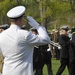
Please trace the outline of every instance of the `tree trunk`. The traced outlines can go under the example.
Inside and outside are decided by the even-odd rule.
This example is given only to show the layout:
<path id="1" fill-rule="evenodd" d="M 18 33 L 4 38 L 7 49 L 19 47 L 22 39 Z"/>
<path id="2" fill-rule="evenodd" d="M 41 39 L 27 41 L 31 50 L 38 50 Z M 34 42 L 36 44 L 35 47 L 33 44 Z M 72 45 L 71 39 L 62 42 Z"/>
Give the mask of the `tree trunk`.
<path id="1" fill-rule="evenodd" d="M 22 0 L 17 0 L 18 5 L 22 3 Z"/>
<path id="2" fill-rule="evenodd" d="M 40 6 L 39 4 L 40 9 L 39 7 L 41 19 L 41 25 L 45 26 L 47 29 L 46 23 L 47 25 L 47 19 L 44 17 L 46 17 L 44 13 L 45 13 L 46 9 L 45 5 L 40 3 L 43 1 L 41 1 L 39 2 Z"/>
<path id="3" fill-rule="evenodd" d="M 70 0 L 71 8 L 72 11 L 75 11 L 75 0 Z"/>

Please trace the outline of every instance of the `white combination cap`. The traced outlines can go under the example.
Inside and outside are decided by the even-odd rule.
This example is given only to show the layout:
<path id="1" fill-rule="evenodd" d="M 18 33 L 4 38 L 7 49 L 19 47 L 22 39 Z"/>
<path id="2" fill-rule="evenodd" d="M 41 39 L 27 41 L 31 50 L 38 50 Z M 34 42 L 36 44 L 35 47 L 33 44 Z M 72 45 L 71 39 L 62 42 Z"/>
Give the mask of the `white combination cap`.
<path id="1" fill-rule="evenodd" d="M 69 30 L 69 26 L 67 25 L 63 26 L 59 29 L 68 30 Z"/>
<path id="2" fill-rule="evenodd" d="M 7 16 L 10 18 L 17 18 L 21 16 L 25 13 L 26 8 L 23 6 L 17 6 L 13 8 L 7 12 Z"/>

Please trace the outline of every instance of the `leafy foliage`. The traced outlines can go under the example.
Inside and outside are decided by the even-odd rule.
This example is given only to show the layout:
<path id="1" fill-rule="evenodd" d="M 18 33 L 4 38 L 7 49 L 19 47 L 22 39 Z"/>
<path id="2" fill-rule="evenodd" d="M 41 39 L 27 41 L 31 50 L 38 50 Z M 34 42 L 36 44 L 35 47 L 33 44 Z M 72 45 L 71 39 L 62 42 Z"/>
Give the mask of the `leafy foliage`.
<path id="1" fill-rule="evenodd" d="M 0 24 L 8 22 L 7 23 L 10 21 L 8 20 L 6 14 L 8 10 L 15 6 L 20 5 L 21 5 L 25 6 L 27 11 L 26 10 L 26 15 L 30 15 L 34 17 L 38 22 L 41 22 L 41 17 L 43 20 L 47 20 L 46 23 L 47 25 L 48 23 L 48 27 L 50 25 L 55 26 L 52 24 L 55 24 L 55 21 L 57 26 L 61 25 L 60 26 L 63 24 L 68 24 L 72 26 L 74 26 L 75 20 L 74 15 L 75 17 L 75 14 L 71 7 L 71 3 L 71 0 L 69 3 L 69 0 L 39 0 L 39 2 L 36 1 L 38 0 L 0 0 L 0 15 L 1 13 L 0 17 L 1 19 L 0 20 Z M 56 22 L 57 19 L 59 21 Z M 42 12 L 42 17 L 41 15 Z M 72 4 L 75 4 L 73 3 L 72 3 Z M 72 7 L 75 8 L 73 6 Z M 75 1 L 72 1 L 73 2 Z"/>

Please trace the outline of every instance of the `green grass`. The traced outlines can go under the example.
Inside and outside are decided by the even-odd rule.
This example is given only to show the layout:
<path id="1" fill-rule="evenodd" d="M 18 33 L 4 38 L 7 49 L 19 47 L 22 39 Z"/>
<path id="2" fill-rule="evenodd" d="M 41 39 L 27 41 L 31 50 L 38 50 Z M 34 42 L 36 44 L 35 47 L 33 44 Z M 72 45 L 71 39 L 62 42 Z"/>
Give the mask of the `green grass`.
<path id="1" fill-rule="evenodd" d="M 56 75 L 56 73 L 60 65 L 60 61 L 55 59 L 56 58 L 52 58 L 52 65 L 53 75 Z M 47 68 L 46 64 L 43 69 L 43 75 L 48 75 Z M 67 67 L 66 67 L 62 74 L 63 75 L 69 75 L 68 72 Z"/>
<path id="2" fill-rule="evenodd" d="M 60 61 L 55 59 L 56 58 L 52 58 L 52 65 L 53 75 L 56 75 L 56 73 L 60 65 Z M 43 75 L 48 75 L 47 68 L 46 64 L 43 69 Z M 67 66 L 62 74 L 63 75 L 70 75 L 68 73 Z M 1 73 L 2 64 L 0 63 L 0 71 Z M 1 63 L 2 61 L 1 59 L 0 61 Z M 1 58 L 1 55 L 0 57 Z"/>

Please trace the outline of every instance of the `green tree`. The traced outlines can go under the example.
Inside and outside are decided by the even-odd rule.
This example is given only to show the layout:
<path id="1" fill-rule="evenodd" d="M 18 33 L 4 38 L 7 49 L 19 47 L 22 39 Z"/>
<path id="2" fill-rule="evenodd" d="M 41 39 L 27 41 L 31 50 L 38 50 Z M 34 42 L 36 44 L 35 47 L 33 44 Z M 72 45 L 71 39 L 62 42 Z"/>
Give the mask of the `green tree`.
<path id="1" fill-rule="evenodd" d="M 7 21 L 6 14 L 9 9 L 16 5 L 16 1 L 14 0 L 13 1 L 9 0 L 4 0 L 0 2 L 0 10 L 1 18 L 1 22 L 0 20 L 1 24 L 2 24 Z"/>

